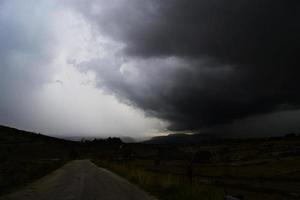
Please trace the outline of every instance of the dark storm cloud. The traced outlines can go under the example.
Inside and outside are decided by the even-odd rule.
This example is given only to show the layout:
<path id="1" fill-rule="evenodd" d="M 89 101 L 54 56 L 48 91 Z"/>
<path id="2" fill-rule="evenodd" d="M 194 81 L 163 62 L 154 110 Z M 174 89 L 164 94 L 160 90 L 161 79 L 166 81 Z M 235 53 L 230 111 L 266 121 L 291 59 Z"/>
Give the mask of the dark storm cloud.
<path id="1" fill-rule="evenodd" d="M 81 11 L 98 26 L 99 30 L 106 35 L 125 44 L 123 56 L 133 60 L 137 76 L 133 77 L 121 75 L 118 70 L 110 70 L 106 68 L 100 68 L 95 66 L 112 66 L 105 61 L 99 60 L 86 64 L 98 72 L 101 86 L 116 94 L 119 98 L 129 102 L 144 110 L 149 114 L 167 120 L 171 123 L 170 129 L 175 130 L 197 129 L 231 122 L 235 120 L 264 113 L 269 113 L 286 109 L 298 109 L 300 104 L 300 95 L 298 91 L 299 79 L 299 62 L 297 56 L 300 44 L 299 9 L 299 1 L 269 0 L 265 1 L 257 0 L 214 0 L 210 1 L 196 0 L 183 1 L 179 0 L 153 0 L 147 1 L 127 0 L 106 2 L 90 0 L 88 4 L 81 4 Z"/>

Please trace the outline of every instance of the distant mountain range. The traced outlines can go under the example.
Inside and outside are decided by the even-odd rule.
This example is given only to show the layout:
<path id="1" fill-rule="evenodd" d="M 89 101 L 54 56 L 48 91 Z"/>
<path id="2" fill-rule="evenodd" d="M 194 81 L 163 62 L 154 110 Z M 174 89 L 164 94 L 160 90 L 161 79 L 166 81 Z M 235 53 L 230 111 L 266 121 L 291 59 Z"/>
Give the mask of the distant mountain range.
<path id="1" fill-rule="evenodd" d="M 64 139 L 72 141 L 80 141 L 84 140 L 89 141 L 93 141 L 95 139 L 105 139 L 107 138 L 97 137 L 85 137 L 79 136 L 76 136 L 72 137 L 64 137 Z M 137 142 L 134 138 L 130 137 L 117 137 L 120 138 L 122 142 L 127 143 L 135 143 Z"/>
<path id="2" fill-rule="evenodd" d="M 204 134 L 201 133 L 197 134 L 170 134 L 166 136 L 158 136 L 154 137 L 149 140 L 144 142 L 144 143 L 151 144 L 195 144 L 209 142 L 214 141 L 217 139 L 214 135 L 210 134 Z"/>

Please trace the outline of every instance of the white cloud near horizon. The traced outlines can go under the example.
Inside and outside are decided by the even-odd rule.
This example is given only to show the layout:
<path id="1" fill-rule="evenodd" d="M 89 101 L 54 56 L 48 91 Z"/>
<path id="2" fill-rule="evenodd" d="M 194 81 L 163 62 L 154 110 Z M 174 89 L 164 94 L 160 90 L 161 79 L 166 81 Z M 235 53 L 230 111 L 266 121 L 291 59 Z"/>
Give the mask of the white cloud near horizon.
<path id="1" fill-rule="evenodd" d="M 0 57 L 6 59 L 1 61 L 0 66 L 1 73 L 0 78 L 0 91 L 3 95 L 0 99 L 0 124 L 4 124 L 55 136 L 71 137 L 75 136 L 88 137 L 127 136 L 138 138 L 153 136 L 165 129 L 166 124 L 158 119 L 146 117 L 142 111 L 121 102 L 113 95 L 102 90 L 97 85 L 98 80 L 93 71 L 79 69 L 76 65 L 94 59 L 114 59 L 114 55 L 123 45 L 106 38 L 97 32 L 75 11 L 58 1 L 50 1 L 43 0 L 38 2 L 30 1 L 23 2 L 15 0 L 3 2 L 0 8 L 0 24 L 5 31 L 1 31 L 0 40 L 6 43 L 0 47 Z"/>

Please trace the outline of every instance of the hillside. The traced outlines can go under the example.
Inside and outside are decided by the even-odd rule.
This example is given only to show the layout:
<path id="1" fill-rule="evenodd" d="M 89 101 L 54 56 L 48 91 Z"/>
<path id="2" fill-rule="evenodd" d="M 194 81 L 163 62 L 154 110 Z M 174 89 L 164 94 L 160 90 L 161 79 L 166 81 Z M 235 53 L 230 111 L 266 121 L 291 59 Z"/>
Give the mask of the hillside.
<path id="1" fill-rule="evenodd" d="M 23 185 L 39 178 L 45 175 L 63 165 L 70 158 L 74 143 L 72 142 L 43 135 L 3 126 L 0 126 L 0 195 L 15 189 Z"/>
<path id="2" fill-rule="evenodd" d="M 37 140 L 42 141 L 40 140 L 47 141 L 63 141 L 60 139 L 44 135 L 26 131 L 0 125 L 0 139 L 1 143 L 4 142 L 11 143 L 30 142 Z"/>
<path id="3" fill-rule="evenodd" d="M 69 152 L 71 147 L 74 143 L 69 141 L 34 133 L 3 126 L 0 126 L 0 160 L 25 159 L 29 159 L 27 158 L 34 159 L 38 158 L 41 159 L 49 159 L 64 158 Z"/>

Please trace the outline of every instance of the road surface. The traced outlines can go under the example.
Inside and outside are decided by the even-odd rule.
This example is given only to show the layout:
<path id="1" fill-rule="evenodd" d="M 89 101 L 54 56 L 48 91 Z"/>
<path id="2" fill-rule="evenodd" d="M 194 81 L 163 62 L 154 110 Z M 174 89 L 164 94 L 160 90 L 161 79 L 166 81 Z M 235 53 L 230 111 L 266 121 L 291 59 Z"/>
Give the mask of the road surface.
<path id="1" fill-rule="evenodd" d="M 0 200 L 154 200 L 154 198 L 150 196 L 143 191 L 116 175 L 104 169 L 98 167 L 88 160 L 77 160 L 69 163 L 49 175 L 34 183 L 28 186 L 22 190 L 4 197 L 0 197 Z"/>

